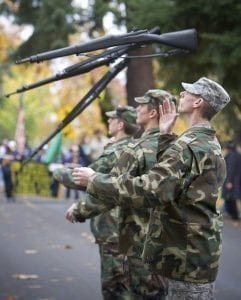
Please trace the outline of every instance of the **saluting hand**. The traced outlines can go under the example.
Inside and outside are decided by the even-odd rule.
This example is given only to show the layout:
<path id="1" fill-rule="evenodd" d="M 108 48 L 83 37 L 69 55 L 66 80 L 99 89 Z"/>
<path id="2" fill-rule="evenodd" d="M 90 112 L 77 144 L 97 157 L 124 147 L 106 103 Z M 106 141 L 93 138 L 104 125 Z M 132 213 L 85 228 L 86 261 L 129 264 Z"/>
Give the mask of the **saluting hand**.
<path id="1" fill-rule="evenodd" d="M 174 102 L 167 99 L 165 99 L 162 104 L 162 105 L 159 106 L 159 112 L 160 116 L 159 123 L 160 133 L 163 134 L 171 134 L 177 118 L 179 114 L 177 112 Z"/>

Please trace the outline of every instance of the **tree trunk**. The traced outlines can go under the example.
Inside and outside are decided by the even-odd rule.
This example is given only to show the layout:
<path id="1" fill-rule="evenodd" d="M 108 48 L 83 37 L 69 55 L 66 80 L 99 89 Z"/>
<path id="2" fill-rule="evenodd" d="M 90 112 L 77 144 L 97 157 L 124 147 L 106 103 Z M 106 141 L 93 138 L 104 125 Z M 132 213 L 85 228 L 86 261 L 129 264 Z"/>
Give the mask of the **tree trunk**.
<path id="1" fill-rule="evenodd" d="M 151 58 L 140 58 L 136 59 L 134 58 L 129 61 L 128 65 L 127 74 L 127 82 L 126 87 L 128 104 L 136 107 L 136 102 L 134 101 L 134 97 L 142 96 L 148 90 L 153 88 L 154 86 L 153 67 Z M 145 55 L 150 53 L 150 49 L 146 47 L 130 51 L 128 54 L 130 56 L 134 56 Z"/>

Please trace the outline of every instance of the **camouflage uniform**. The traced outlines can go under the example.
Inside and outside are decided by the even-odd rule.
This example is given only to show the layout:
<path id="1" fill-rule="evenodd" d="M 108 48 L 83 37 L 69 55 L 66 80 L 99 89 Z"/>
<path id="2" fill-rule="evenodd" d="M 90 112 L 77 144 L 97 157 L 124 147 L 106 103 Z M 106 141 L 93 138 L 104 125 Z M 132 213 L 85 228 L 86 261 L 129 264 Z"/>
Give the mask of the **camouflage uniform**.
<path id="1" fill-rule="evenodd" d="M 128 262 L 130 281 L 132 296 L 130 299 L 163 299 L 167 289 L 165 280 L 160 276 L 152 274 L 143 263 L 141 256 L 148 227 L 150 216 L 150 210 L 145 207 L 143 208 L 139 207 L 135 208 L 128 206 L 120 210 L 119 227 L 119 251 L 127 256 Z M 159 130 L 157 127 L 146 131 L 140 139 L 134 143 L 129 143 L 122 152 L 111 172 L 112 175 L 125 174 L 128 170 L 133 176 L 137 176 L 147 172 L 157 161 L 156 157 L 158 145 Z M 75 214 L 80 221 L 90 217 L 96 215 L 113 207 L 113 203 L 100 204 L 98 199 L 93 197 L 88 199 L 77 208 Z M 161 145 L 162 151 L 176 136 L 166 136 L 168 137 L 163 137 Z"/>
<path id="2" fill-rule="evenodd" d="M 217 275 L 221 246 L 222 216 L 217 204 L 219 194 L 226 175 L 225 161 L 222 156 L 220 144 L 216 138 L 214 130 L 198 123 L 187 130 L 160 156 L 157 164 L 146 174 L 139 177 L 134 177 L 129 174 L 124 174 L 118 177 L 113 177 L 100 174 L 95 174 L 90 178 L 87 191 L 93 195 L 97 194 L 100 200 L 109 202 L 115 200 L 115 203 L 124 207 L 128 206 L 137 207 L 153 207 L 148 233 L 143 254 L 143 258 L 154 273 L 161 274 L 169 278 L 169 300 L 184 299 L 213 299 L 214 287 L 214 281 Z M 203 77 L 193 84 L 182 83 L 186 91 L 203 99 L 203 105 L 199 108 L 205 108 L 205 101 L 211 106 L 209 118 L 222 109 L 231 99 L 222 86 L 213 81 Z M 106 200 L 102 196 L 104 192 L 109 195 Z M 209 113 L 206 109 L 205 116 Z"/>
<path id="3" fill-rule="evenodd" d="M 133 294 L 133 299 L 162 299 L 167 292 L 167 286 L 165 280 L 160 276 L 152 274 L 143 263 L 141 256 L 148 227 L 150 215 L 150 210 L 146 208 L 140 208 L 126 207 L 120 210 L 120 219 L 119 223 L 120 227 L 119 238 L 119 246 L 120 252 L 126 255 L 128 259 L 130 282 L 131 289 Z M 159 132 L 159 128 L 153 128 L 146 131 L 140 139 L 136 142 L 128 145 L 124 150 L 111 172 L 112 175 L 117 176 L 127 172 L 134 176 L 139 176 L 145 173 L 156 163 L 157 159 L 156 157 L 157 153 Z M 93 214 L 98 213 L 98 209 L 104 209 L 104 205 L 100 206 L 99 201 L 96 202 L 92 201 L 79 208 L 78 214 L 83 218 L 87 218 Z M 160 90 L 150 90 L 143 97 L 137 98 L 137 102 L 146 103 L 150 103 L 151 100 L 156 102 L 156 99 L 149 99 L 150 95 L 153 97 L 160 97 Z M 163 138 L 162 145 L 165 148 L 176 136 L 168 136 L 167 138 Z M 161 100 L 167 96 L 167 92 L 161 91 Z M 168 97 L 172 96 L 168 92 Z"/>
<path id="4" fill-rule="evenodd" d="M 124 206 L 128 205 L 136 207 L 154 207 L 151 218 L 143 255 L 145 261 L 154 273 L 161 274 L 171 279 L 199 283 L 207 283 L 215 280 L 218 268 L 218 261 L 221 250 L 221 244 L 222 216 L 217 206 L 218 194 L 225 177 L 225 163 L 222 157 L 220 145 L 215 137 L 215 130 L 199 127 L 193 127 L 180 136 L 164 153 L 157 164 L 147 174 L 135 178 L 127 174 L 122 175 L 117 178 L 98 174 L 93 175 L 87 189 L 88 193 L 98 196 L 103 201 L 110 201 L 110 198 L 102 199 L 103 192 L 113 197 L 118 204 Z"/>
<path id="5" fill-rule="evenodd" d="M 101 271 L 102 291 L 104 299 L 122 299 L 123 295 L 128 293 L 129 279 L 125 272 L 124 265 L 125 259 L 118 249 L 118 235 L 119 231 L 118 227 L 119 213 L 119 208 L 118 206 L 95 217 L 91 218 L 90 223 L 91 231 L 96 239 L 96 243 L 99 245 L 99 249 L 101 260 Z M 92 163 L 90 167 L 102 173 L 109 173 L 118 158 L 119 160 L 120 153 L 125 146 L 130 142 L 130 138 L 122 138 L 113 144 L 108 146 L 104 151 L 100 158 L 96 162 Z M 88 197 L 92 197 L 87 194 L 85 201 L 88 201 Z"/>
<path id="6" fill-rule="evenodd" d="M 150 218 L 150 210 L 146 208 L 138 208 L 127 207 L 120 209 L 119 216 L 119 251 L 128 257 L 128 262 L 130 281 L 132 295 L 129 299 L 155 299 L 162 299 L 166 293 L 166 283 L 161 276 L 153 275 L 142 262 L 141 256 Z M 133 176 L 137 176 L 147 172 L 157 161 L 156 157 L 158 145 L 159 129 L 154 128 L 146 131 L 140 139 L 134 143 L 129 143 L 124 149 L 112 170 L 111 173 L 115 175 L 126 173 L 128 170 Z M 84 203 L 80 202 L 75 212 L 76 220 L 81 221 L 99 214 L 104 215 L 114 204 L 107 203 L 100 205 L 99 200 L 91 196 L 86 198 Z M 172 141 L 173 137 L 169 137 L 162 140 L 162 146 L 164 147 Z M 72 185 L 71 177 L 67 177 Z"/>
<path id="7" fill-rule="evenodd" d="M 119 246 L 120 252 L 125 254 L 128 259 L 130 281 L 130 285 L 133 293 L 138 300 L 139 297 L 148 298 L 159 295 L 161 298 L 161 293 L 166 294 L 164 280 L 163 280 L 157 276 L 153 276 L 144 265 L 142 261 L 141 256 L 150 218 L 150 210 L 146 208 L 138 208 L 126 207 L 120 210 L 120 219 Z M 146 172 L 155 164 L 157 160 L 156 156 L 157 152 L 159 132 L 159 128 L 154 128 L 146 131 L 140 139 L 136 143 L 130 144 L 126 147 L 117 163 L 112 170 L 112 174 L 117 175 L 124 174 L 128 172 L 134 176 L 138 176 Z"/>
<path id="8" fill-rule="evenodd" d="M 118 231 L 119 207 L 115 206 L 112 210 L 110 206 L 104 206 L 104 210 L 99 211 L 102 214 L 92 214 L 91 216 L 90 224 L 91 230 L 96 240 L 96 242 L 99 246 L 99 250 L 101 259 L 101 271 L 102 293 L 105 300 L 114 299 L 130 299 L 127 298 L 129 287 L 129 279 L 125 269 L 125 259 L 124 255 L 119 253 L 118 246 Z M 115 143 L 107 145 L 102 155 L 94 162 L 89 166 L 93 169 L 99 172 L 105 173 L 109 173 L 115 163 L 119 158 L 122 149 L 133 139 L 129 136 L 117 140 Z M 54 177 L 66 186 L 73 188 L 78 189 L 81 187 L 73 183 L 72 178 L 72 169 L 61 168 L 54 172 Z M 86 202 L 97 201 L 92 196 L 87 194 L 84 201 L 78 202 L 75 216 L 77 220 L 81 222 L 85 221 L 78 212 L 84 207 Z M 133 118 L 136 118 L 136 112 L 134 116 L 130 111 L 130 107 L 128 107 L 128 114 L 125 113 L 124 117 L 124 121 L 133 123 Z M 113 114 L 118 110 L 106 113 L 110 117 L 120 117 L 122 116 Z"/>

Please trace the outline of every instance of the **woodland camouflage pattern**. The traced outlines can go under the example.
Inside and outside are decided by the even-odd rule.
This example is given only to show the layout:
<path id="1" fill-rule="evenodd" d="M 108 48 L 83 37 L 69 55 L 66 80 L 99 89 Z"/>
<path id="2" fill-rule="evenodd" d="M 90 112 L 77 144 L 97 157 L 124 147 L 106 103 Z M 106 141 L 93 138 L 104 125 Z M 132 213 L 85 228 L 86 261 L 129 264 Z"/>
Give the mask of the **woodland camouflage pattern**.
<path id="1" fill-rule="evenodd" d="M 78 209 L 75 210 L 74 214 L 76 219 L 81 222 L 85 221 L 86 217 L 80 213 L 85 210 L 86 203 L 90 203 L 88 213 L 88 217 L 91 218 L 90 224 L 92 232 L 95 238 L 97 243 L 110 242 L 118 242 L 118 232 L 119 208 L 112 205 L 112 210 L 108 211 L 111 207 L 106 205 L 98 207 L 97 213 L 93 212 L 94 205 L 97 201 L 90 195 L 86 194 L 84 201 L 78 202 Z M 127 137 L 128 138 L 123 138 L 112 144 L 109 144 L 105 149 L 102 155 L 96 161 L 89 165 L 89 167 L 98 172 L 105 173 L 109 173 L 115 163 L 119 158 L 120 154 L 123 149 L 133 138 Z M 73 169 L 67 168 L 60 168 L 55 170 L 53 175 L 58 181 L 66 186 L 71 188 L 80 189 L 81 187 L 73 182 L 72 173 Z M 100 215 L 98 214 L 103 213 Z"/>
<path id="2" fill-rule="evenodd" d="M 133 208 L 129 206 L 120 210 L 119 221 L 119 252 L 128 256 L 128 263 L 130 274 L 129 274 L 134 296 L 143 298 L 148 296 L 152 297 L 155 295 L 158 299 L 162 299 L 166 293 L 166 285 L 165 281 L 161 276 L 153 275 L 143 264 L 141 257 L 150 217 L 150 209 L 146 207 Z M 147 172 L 157 161 L 158 138 L 160 134 L 159 132 L 159 128 L 153 128 L 144 132 L 141 138 L 134 142 L 127 145 L 116 162 L 111 172 L 112 175 L 124 174 L 129 171 L 133 176 L 137 176 Z M 76 211 L 76 215 L 79 220 L 87 218 L 109 209 L 110 205 L 106 201 L 106 206 L 93 197 L 89 197 L 85 203 L 80 205 Z M 162 148 L 166 147 L 176 136 L 169 136 L 162 140 L 162 146 L 158 146 Z M 115 205 L 113 201 L 111 205 Z"/>
<path id="3" fill-rule="evenodd" d="M 127 256 L 128 262 L 131 289 L 136 297 L 138 297 L 133 299 L 148 299 L 152 297 L 158 299 L 164 299 L 164 295 L 166 294 L 166 284 L 163 278 L 154 275 L 145 267 L 141 257 L 149 223 L 150 217 L 150 209 L 146 207 L 140 207 L 136 208 L 128 206 L 120 209 L 119 232 L 119 251 Z M 133 176 L 138 176 L 147 172 L 157 161 L 158 138 L 160 134 L 159 128 L 153 128 L 145 131 L 140 139 L 134 143 L 128 145 L 121 154 L 120 158 L 112 169 L 111 174 L 116 176 L 127 173 L 127 172 Z"/>
<path id="4" fill-rule="evenodd" d="M 217 205 L 218 196 L 226 175 L 225 163 L 221 153 L 221 148 L 213 129 L 202 127 L 192 127 L 185 132 L 160 156 L 159 161 L 148 173 L 138 177 L 134 177 L 129 174 L 124 174 L 118 177 L 114 177 L 97 173 L 92 175 L 89 181 L 87 191 L 93 195 L 98 195 L 99 200 L 109 202 L 114 201 L 124 207 L 132 206 L 137 208 L 144 207 L 153 207 L 146 241 L 143 253 L 143 259 L 149 266 L 153 273 L 158 273 L 168 278 L 195 283 L 205 283 L 212 282 L 216 279 L 221 248 L 221 233 L 223 225 L 222 215 Z M 102 196 L 108 194 L 108 198 Z"/>
<path id="5" fill-rule="evenodd" d="M 128 173 L 135 177 L 145 173 L 157 162 L 157 152 L 158 146 L 159 128 L 153 128 L 144 132 L 142 136 L 138 141 L 127 146 L 122 153 L 120 158 L 115 165 L 111 172 L 115 176 Z M 129 257 L 135 257 L 140 258 L 142 253 L 145 239 L 150 218 L 150 210 L 146 207 L 140 207 L 136 208 L 128 206 L 123 209 L 120 209 L 120 223 L 119 244 L 120 252 L 125 254 Z"/>
<path id="6" fill-rule="evenodd" d="M 126 272 L 123 267 L 125 259 L 123 255 L 119 253 L 118 246 L 119 241 L 118 236 L 119 231 L 118 227 L 119 213 L 119 207 L 115 206 L 113 209 L 108 211 L 104 205 L 104 212 L 90 219 L 90 224 L 91 230 L 96 240 L 96 242 L 99 246 L 101 261 L 101 279 L 103 299 L 107 300 L 112 299 L 124 299 L 129 300 L 129 279 Z M 112 168 L 114 164 L 119 157 L 121 150 L 133 139 L 129 137 L 125 137 L 112 144 L 109 144 L 105 149 L 103 153 L 95 162 L 90 165 L 90 167 L 99 172 L 108 173 Z M 72 180 L 72 171 L 65 168 L 63 168 L 54 173 L 55 178 L 65 185 L 77 188 L 80 186 L 74 184 Z M 75 220 L 82 221 L 86 220 L 80 215 L 81 207 L 85 208 L 85 203 L 96 201 L 92 196 L 87 194 L 83 201 L 78 202 L 78 207 L 74 212 Z"/>

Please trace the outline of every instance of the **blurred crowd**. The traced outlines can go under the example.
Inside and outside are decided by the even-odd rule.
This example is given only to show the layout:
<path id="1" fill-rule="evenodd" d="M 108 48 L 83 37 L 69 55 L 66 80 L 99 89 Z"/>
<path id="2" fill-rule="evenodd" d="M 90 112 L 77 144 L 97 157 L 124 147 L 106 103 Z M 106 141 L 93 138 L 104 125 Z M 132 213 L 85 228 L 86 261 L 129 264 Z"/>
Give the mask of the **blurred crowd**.
<path id="1" fill-rule="evenodd" d="M 94 132 L 94 137 L 90 138 L 88 135 L 83 136 L 79 143 L 73 143 L 61 150 L 60 154 L 51 163 L 61 164 L 72 167 L 81 166 L 87 166 L 98 158 L 102 153 L 106 144 L 108 143 L 109 139 L 100 128 Z M 14 194 L 14 188 L 11 173 L 11 165 L 12 161 L 23 161 L 31 155 L 32 151 L 31 147 L 27 143 L 22 154 L 18 152 L 16 140 L 3 139 L 0 145 L 0 186 L 4 193 L 7 201 L 11 202 L 15 201 Z M 33 158 L 34 161 L 45 163 L 45 159 L 48 149 L 48 145 L 45 145 Z M 66 189 L 65 194 L 66 199 L 74 198 L 75 200 L 80 199 L 81 191 L 76 190 Z M 52 197 L 58 197 L 58 192 L 59 184 L 54 180 L 50 187 Z"/>
<path id="2" fill-rule="evenodd" d="M 237 143 L 230 141 L 224 145 L 225 157 L 227 172 L 226 180 L 223 185 L 222 193 L 222 197 L 224 201 L 224 213 L 236 222 L 240 220 L 240 214 L 241 192 L 241 142 Z"/>

